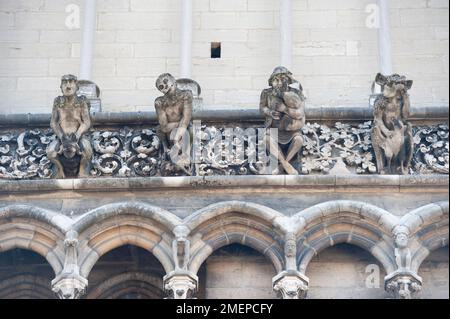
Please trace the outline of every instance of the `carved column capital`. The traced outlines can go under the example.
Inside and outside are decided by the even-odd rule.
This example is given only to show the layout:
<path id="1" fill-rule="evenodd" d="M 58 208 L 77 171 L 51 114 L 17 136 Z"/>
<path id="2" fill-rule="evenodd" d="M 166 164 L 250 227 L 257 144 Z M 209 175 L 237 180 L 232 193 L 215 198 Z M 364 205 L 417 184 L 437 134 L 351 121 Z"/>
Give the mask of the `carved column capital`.
<path id="1" fill-rule="evenodd" d="M 303 299 L 306 297 L 309 283 L 309 279 L 304 275 L 297 271 L 283 271 L 272 279 L 273 289 L 284 299 Z"/>
<path id="2" fill-rule="evenodd" d="M 170 273 L 163 278 L 164 284 L 164 289 L 167 295 L 169 296 L 168 299 L 192 299 L 197 291 L 198 283 L 198 277 L 190 272 L 177 270 Z"/>
<path id="3" fill-rule="evenodd" d="M 88 280 L 83 277 L 79 275 L 67 275 L 65 276 L 63 275 L 56 278 L 52 281 L 52 291 L 56 293 L 60 299 L 78 299 L 85 293 L 88 284 Z"/>
<path id="4" fill-rule="evenodd" d="M 410 271 L 402 272 L 397 271 L 385 277 L 385 290 L 393 295 L 396 299 L 410 299 L 414 298 L 417 293 L 422 289 L 422 278 L 416 274 Z"/>

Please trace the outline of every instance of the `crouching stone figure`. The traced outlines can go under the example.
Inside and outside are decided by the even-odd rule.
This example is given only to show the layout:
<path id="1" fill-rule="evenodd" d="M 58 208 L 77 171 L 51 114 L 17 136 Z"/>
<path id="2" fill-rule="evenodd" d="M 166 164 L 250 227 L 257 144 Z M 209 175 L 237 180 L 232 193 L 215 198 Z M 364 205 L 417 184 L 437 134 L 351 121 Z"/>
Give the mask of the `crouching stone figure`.
<path id="1" fill-rule="evenodd" d="M 412 81 L 407 79 L 403 76 L 396 74 L 389 76 L 378 74 L 375 81 L 382 87 L 382 94 L 375 100 L 374 111 L 374 126 L 372 132 L 372 141 L 377 163 L 377 169 L 380 174 L 407 174 L 413 155 L 413 147 L 412 126 L 407 121 L 410 111 L 410 100 L 407 91 L 412 87 Z"/>
<path id="2" fill-rule="evenodd" d="M 56 139 L 49 144 L 46 151 L 48 159 L 55 164 L 57 172 L 55 178 L 76 177 L 88 177 L 90 169 L 92 154 L 92 149 L 90 141 L 85 135 L 91 127 L 91 122 L 89 110 L 89 104 L 87 100 L 84 96 L 77 96 L 78 85 L 77 78 L 73 75 L 64 75 L 61 79 L 61 90 L 63 95 L 55 98 L 52 112 L 52 116 L 50 125 L 56 135 Z"/>

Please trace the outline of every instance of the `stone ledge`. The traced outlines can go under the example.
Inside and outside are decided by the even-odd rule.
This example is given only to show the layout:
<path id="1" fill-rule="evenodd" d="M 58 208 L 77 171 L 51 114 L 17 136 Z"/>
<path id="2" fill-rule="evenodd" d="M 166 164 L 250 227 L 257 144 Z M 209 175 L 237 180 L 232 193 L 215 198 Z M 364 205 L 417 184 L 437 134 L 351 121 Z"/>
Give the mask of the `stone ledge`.
<path id="1" fill-rule="evenodd" d="M 333 107 L 329 106 L 315 107 L 310 107 L 306 106 L 306 118 L 308 122 L 319 121 L 350 121 L 355 120 L 364 121 L 373 119 L 373 109 L 369 107 L 355 107 L 347 106 Z M 228 122 L 236 122 L 248 121 L 263 122 L 263 118 L 260 113 L 258 108 L 237 109 L 217 108 L 204 107 L 199 109 L 194 110 L 193 119 L 196 120 Z M 157 119 L 155 111 L 147 112 L 107 112 L 93 113 L 92 118 L 94 125 L 141 124 L 157 124 Z M 51 114 L 29 114 L 0 114 L 0 127 L 49 126 Z M 417 106 L 411 108 L 411 113 L 409 120 L 413 121 L 428 120 L 437 120 L 448 122 L 449 114 L 449 108 L 442 106 Z"/>
<path id="2" fill-rule="evenodd" d="M 306 175 L 297 176 L 275 175 L 255 175 L 253 176 L 217 176 L 167 177 L 157 177 L 143 178 L 139 177 L 125 178 L 95 178 L 59 180 L 55 179 L 43 180 L 0 180 L 0 194 L 27 193 L 53 191 L 98 191 L 139 190 L 155 190 L 160 189 L 183 188 L 194 189 L 254 187 L 304 188 L 313 189 L 325 188 L 334 189 L 354 187 L 359 188 L 388 188 L 397 193 L 403 189 L 419 188 L 431 188 L 448 192 L 449 175 L 400 176 L 396 175 Z"/>

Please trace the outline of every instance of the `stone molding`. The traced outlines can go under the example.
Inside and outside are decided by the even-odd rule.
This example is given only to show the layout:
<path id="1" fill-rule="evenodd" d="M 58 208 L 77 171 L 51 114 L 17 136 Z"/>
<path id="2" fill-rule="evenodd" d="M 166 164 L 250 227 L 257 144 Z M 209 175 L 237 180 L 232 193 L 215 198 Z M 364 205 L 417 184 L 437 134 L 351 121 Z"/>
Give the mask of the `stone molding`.
<path id="1" fill-rule="evenodd" d="M 316 107 L 306 106 L 306 118 L 310 121 L 335 121 L 356 120 L 361 121 L 373 119 L 373 109 L 369 107 L 362 107 L 342 106 L 338 107 L 324 106 Z M 204 106 L 200 108 L 194 108 L 193 119 L 198 119 L 206 121 L 254 121 L 263 123 L 263 117 L 260 113 L 259 108 L 243 108 L 229 109 L 229 107 L 212 107 Z M 108 125 L 123 124 L 131 125 L 148 124 L 153 124 L 157 123 L 156 111 L 150 111 L 148 112 L 101 112 L 92 114 L 92 120 L 94 125 L 104 125 L 106 122 Z M 32 113 L 15 113 L 10 114 L 0 114 L 0 127 L 11 127 L 48 126 L 51 118 L 51 113 L 30 114 Z M 412 122 L 423 120 L 437 120 L 448 121 L 449 114 L 449 110 L 448 106 L 412 106 L 410 119 Z M 152 109 L 152 105 L 147 108 Z"/>
<path id="2" fill-rule="evenodd" d="M 375 188 L 386 189 L 390 192 L 399 192 L 403 190 L 425 188 L 430 192 L 434 190 L 447 190 L 449 183 L 449 175 L 303 175 L 299 176 L 279 175 L 256 175 L 254 176 L 191 176 L 157 177 L 104 178 L 68 179 L 24 180 L 0 180 L 0 194 L 29 193 L 47 191 L 94 191 L 99 190 L 103 191 L 142 190 L 167 189 L 175 188 L 180 189 L 201 189 L 237 187 L 266 187 L 293 188 L 304 187 L 318 189 L 326 188 L 332 191 L 338 191 L 344 189 L 357 188 L 361 190 Z"/>

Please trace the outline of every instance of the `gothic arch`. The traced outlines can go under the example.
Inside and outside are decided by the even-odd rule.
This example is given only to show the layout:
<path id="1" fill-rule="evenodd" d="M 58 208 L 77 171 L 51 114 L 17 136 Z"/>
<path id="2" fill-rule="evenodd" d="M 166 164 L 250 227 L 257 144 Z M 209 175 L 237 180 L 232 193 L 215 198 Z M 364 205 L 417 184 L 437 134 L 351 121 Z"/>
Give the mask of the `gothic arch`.
<path id="1" fill-rule="evenodd" d="M 301 272 L 305 273 L 311 259 L 321 251 L 336 244 L 345 243 L 355 245 L 371 253 L 383 266 L 386 272 L 389 273 L 395 269 L 395 262 L 392 255 L 392 242 L 390 239 L 392 230 L 398 221 L 396 217 L 383 209 L 367 203 L 354 201 L 338 200 L 323 203 L 313 206 L 302 211 L 297 214 L 297 218 L 304 219 L 297 231 L 297 263 Z"/>
<path id="2" fill-rule="evenodd" d="M 30 274 L 20 274 L 11 277 L 0 280 L 0 299 L 53 299 L 57 298 L 51 289 L 51 285 L 50 281 L 46 278 Z"/>
<path id="3" fill-rule="evenodd" d="M 69 229 L 72 219 L 60 214 L 39 208 L 26 205 L 12 205 L 0 208 L 0 252 L 9 250 L 15 248 L 20 248 L 30 250 L 35 252 L 46 258 L 56 275 L 62 270 L 64 262 L 64 242 L 65 232 Z"/>
<path id="4" fill-rule="evenodd" d="M 86 295 L 86 299 L 116 299 L 128 293 L 137 293 L 145 297 L 145 299 L 160 299 L 164 294 L 162 289 L 163 285 L 162 278 L 144 273 L 140 272 L 128 272 L 114 276 L 98 286 Z"/>
<path id="5" fill-rule="evenodd" d="M 171 250 L 171 243 L 173 239 L 172 231 L 175 226 L 181 223 L 180 219 L 171 213 L 160 208 L 145 203 L 135 202 L 125 202 L 121 203 L 109 204 L 93 210 L 89 212 L 76 222 L 73 228 L 79 235 L 79 263 L 81 275 L 87 278 L 93 266 L 100 257 L 113 249 L 126 244 L 131 244 L 145 249 L 151 252 L 159 261 L 167 273 L 174 269 Z"/>
<path id="6" fill-rule="evenodd" d="M 247 202 L 231 201 L 226 201 L 208 206 L 196 212 L 187 218 L 184 223 L 191 231 L 190 235 L 192 239 L 191 247 L 191 259 L 189 264 L 189 268 L 193 273 L 197 273 L 201 265 L 212 253 L 220 248 L 233 243 L 238 243 L 253 248 L 269 258 L 278 273 L 283 269 L 284 261 L 283 245 L 284 235 L 282 231 L 274 226 L 274 220 L 284 216 L 276 211 L 264 206 Z"/>
<path id="7" fill-rule="evenodd" d="M 421 264 L 432 251 L 442 247 L 448 246 L 449 242 L 449 203 L 444 201 L 426 205 L 418 208 L 408 213 L 400 220 L 400 224 L 409 228 L 411 238 L 416 241 L 414 245 L 412 245 L 412 270 L 417 272 Z"/>

